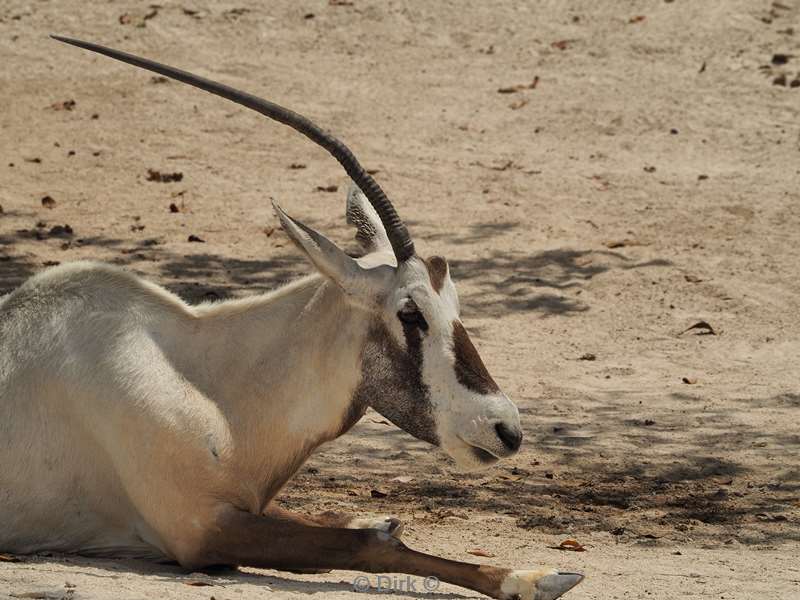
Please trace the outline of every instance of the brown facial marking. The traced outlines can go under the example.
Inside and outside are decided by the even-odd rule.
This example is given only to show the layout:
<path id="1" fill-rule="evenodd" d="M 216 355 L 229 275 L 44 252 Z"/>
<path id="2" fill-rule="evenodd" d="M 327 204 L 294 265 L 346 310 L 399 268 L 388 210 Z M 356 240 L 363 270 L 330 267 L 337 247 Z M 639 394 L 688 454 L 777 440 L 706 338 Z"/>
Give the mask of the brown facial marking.
<path id="1" fill-rule="evenodd" d="M 483 394 L 499 392 L 499 388 L 487 370 L 461 322 L 456 320 L 453 324 L 453 346 L 455 357 L 455 370 L 458 381 L 470 390 Z"/>
<path id="2" fill-rule="evenodd" d="M 354 394 L 353 403 L 358 406 L 370 406 L 394 424 L 417 438 L 435 445 L 439 443 L 428 387 L 422 380 L 422 335 L 419 328 L 403 324 L 407 349 L 401 348 L 383 324 L 376 321 L 371 327 L 362 354 L 362 379 Z"/>
<path id="3" fill-rule="evenodd" d="M 424 261 L 427 268 L 433 289 L 438 293 L 441 291 L 448 271 L 448 266 L 447 262 L 443 257 L 434 256 Z"/>

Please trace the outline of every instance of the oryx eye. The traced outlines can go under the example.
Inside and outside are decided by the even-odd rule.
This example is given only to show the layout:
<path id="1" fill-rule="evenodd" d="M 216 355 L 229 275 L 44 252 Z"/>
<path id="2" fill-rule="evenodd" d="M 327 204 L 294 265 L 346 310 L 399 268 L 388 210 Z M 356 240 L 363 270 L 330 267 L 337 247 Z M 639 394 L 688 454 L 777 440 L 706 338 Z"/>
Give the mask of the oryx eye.
<path id="1" fill-rule="evenodd" d="M 424 331 L 428 331 L 428 325 L 426 320 L 413 300 L 409 300 L 398 313 L 398 318 L 406 325 L 414 327 L 418 327 Z"/>

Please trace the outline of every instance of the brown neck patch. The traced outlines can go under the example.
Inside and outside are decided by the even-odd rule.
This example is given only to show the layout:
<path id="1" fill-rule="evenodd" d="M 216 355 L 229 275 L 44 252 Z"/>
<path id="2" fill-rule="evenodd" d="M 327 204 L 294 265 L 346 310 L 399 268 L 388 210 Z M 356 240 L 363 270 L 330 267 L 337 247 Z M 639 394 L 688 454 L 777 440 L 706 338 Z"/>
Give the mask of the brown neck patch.
<path id="1" fill-rule="evenodd" d="M 453 324 L 453 348 L 455 356 L 455 370 L 458 381 L 470 390 L 483 394 L 499 392 L 499 388 L 489 373 L 460 321 L 456 320 Z"/>
<path id="2" fill-rule="evenodd" d="M 434 256 L 424 261 L 426 267 L 434 290 L 439 294 L 443 287 L 448 271 L 448 262 L 443 258 L 438 256 Z"/>

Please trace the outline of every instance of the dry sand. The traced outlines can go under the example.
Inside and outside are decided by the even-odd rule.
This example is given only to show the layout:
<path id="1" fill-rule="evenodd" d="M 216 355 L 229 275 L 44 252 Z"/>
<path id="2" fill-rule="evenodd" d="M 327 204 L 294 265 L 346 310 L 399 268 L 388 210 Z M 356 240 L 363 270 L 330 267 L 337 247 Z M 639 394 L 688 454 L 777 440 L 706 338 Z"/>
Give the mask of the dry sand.
<path id="1" fill-rule="evenodd" d="M 409 223 L 421 253 L 447 255 L 461 294 L 465 321 L 497 381 L 520 406 L 527 440 L 521 454 L 484 474 L 455 474 L 445 459 L 370 413 L 352 432 L 315 455 L 281 496 L 288 507 L 311 512 L 333 508 L 362 513 L 393 513 L 407 521 L 409 544 L 450 557 L 523 567 L 545 564 L 586 571 L 587 579 L 569 598 L 800 598 L 800 390 L 797 365 L 800 352 L 800 86 L 800 2 L 793 0 L 453 2 L 161 2 L 157 9 L 131 2 L 18 2 L 0 1 L 0 294 L 50 263 L 92 258 L 124 265 L 193 300 L 261 293 L 309 269 L 276 226 L 269 199 L 345 244 L 352 234 L 343 223 L 345 177 L 336 163 L 296 134 L 224 101 L 49 40 L 51 31 L 96 41 L 199 72 L 291 106 L 337 132 L 377 176 Z M 270 589 L 276 597 L 367 598 L 351 591 L 352 573 L 306 576 L 246 570 L 211 574 L 214 587 L 184 586 L 187 576 L 173 567 L 61 557 L 25 557 L 21 563 L 0 563 L 0 595 L 45 590 L 78 598 L 261 598 Z M 177 183 L 148 182 L 148 169 L 184 175 Z M 567 537 L 585 544 L 583 554 L 551 549 Z M 444 585 L 433 598 L 475 597 L 473 593 Z M 706 320 L 718 335 L 682 330 Z M 536 88 L 501 94 L 498 89 L 533 83 Z M 496 556 L 480 559 L 466 553 L 477 547 Z M 786 64 L 771 64 L 774 54 L 792 55 Z"/>

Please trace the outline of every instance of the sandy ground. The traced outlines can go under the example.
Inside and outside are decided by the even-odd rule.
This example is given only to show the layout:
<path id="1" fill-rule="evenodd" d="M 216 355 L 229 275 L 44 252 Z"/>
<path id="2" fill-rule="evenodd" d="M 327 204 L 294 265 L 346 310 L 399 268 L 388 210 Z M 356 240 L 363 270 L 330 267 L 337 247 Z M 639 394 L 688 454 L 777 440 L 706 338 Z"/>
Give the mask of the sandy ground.
<path id="1" fill-rule="evenodd" d="M 352 234 L 343 223 L 345 177 L 336 163 L 297 135 L 223 101 L 46 39 L 51 31 L 104 43 L 202 73 L 291 106 L 337 132 L 376 175 L 408 222 L 422 254 L 446 254 L 461 293 L 464 319 L 493 375 L 520 407 L 527 441 L 521 454 L 484 474 L 458 475 L 444 458 L 370 413 L 352 432 L 312 457 L 281 497 L 289 508 L 396 514 L 408 522 L 409 544 L 450 557 L 521 567 L 547 564 L 588 573 L 570 598 L 800 598 L 800 395 L 797 363 L 800 350 L 800 2 L 793 0 L 453 2 L 170 2 L 154 7 L 130 2 L 22 2 L 0 1 L 0 294 L 49 264 L 91 258 L 125 265 L 194 301 L 259 293 L 308 270 L 277 227 L 268 202 L 276 198 L 290 212 L 345 244 Z M 318 597 L 367 598 L 352 592 L 353 573 L 306 576 L 251 571 L 188 575 L 173 567 L 64 557 L 22 557 L 22 562 L 0 562 L 0 594 L 85 598 L 193 598 Z M 396 597 L 460 598 L 476 596 L 448 585 L 427 595 L 421 591 Z M 588 549 L 578 554 L 551 549 L 569 537 Z M 171 184 L 147 180 L 149 169 L 183 176 Z M 682 331 L 701 320 L 717 333 Z M 495 557 L 479 559 L 466 553 L 478 547 Z"/>

